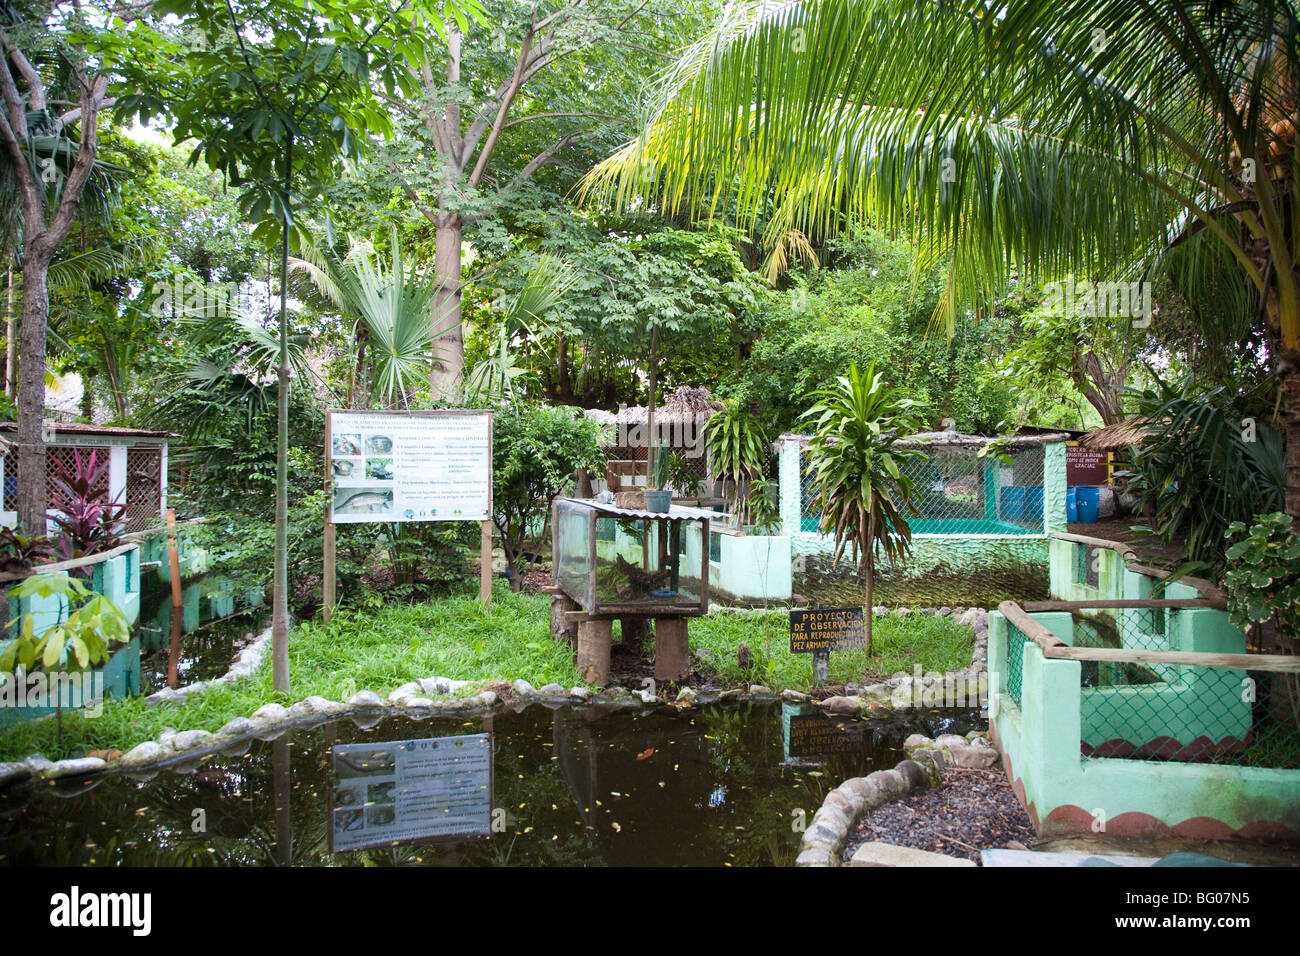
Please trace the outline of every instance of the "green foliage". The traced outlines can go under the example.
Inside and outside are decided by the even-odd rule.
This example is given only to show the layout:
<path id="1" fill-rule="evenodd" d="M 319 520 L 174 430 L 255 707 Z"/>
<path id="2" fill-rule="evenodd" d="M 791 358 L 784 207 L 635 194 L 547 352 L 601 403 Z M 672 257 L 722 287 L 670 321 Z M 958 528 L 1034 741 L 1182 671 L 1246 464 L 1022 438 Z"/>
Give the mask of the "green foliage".
<path id="1" fill-rule="evenodd" d="M 1188 559 L 1216 566 L 1221 564 L 1223 535 L 1231 522 L 1251 520 L 1253 516 L 1279 509 L 1283 502 L 1286 469 L 1282 436 L 1266 422 L 1269 406 L 1256 394 L 1239 394 L 1234 387 L 1220 386 L 1204 392 L 1188 381 L 1174 387 L 1163 383 L 1137 397 L 1138 411 L 1148 418 L 1149 437 L 1133 449 L 1129 488 L 1138 495 L 1140 508 L 1152 508 L 1156 519 L 1149 530 L 1166 543 L 1182 542 Z"/>
<path id="2" fill-rule="evenodd" d="M 301 258 L 292 260 L 290 269 L 306 273 L 319 293 L 336 309 L 355 320 L 362 326 L 374 397 L 393 408 L 426 379 L 432 356 L 433 324 L 431 318 L 436 292 L 435 281 L 415 263 L 405 264 L 396 230 L 391 231 L 389 261 L 375 261 L 369 243 L 354 243 L 347 257 L 341 257 L 327 245 L 305 247 Z M 359 345 L 358 332 L 354 331 L 351 352 Z"/>
<path id="3" fill-rule="evenodd" d="M 776 432 L 794 429 L 807 406 L 808 393 L 830 387 L 851 361 L 863 368 L 874 361 L 891 385 L 906 390 L 915 403 L 916 416 L 934 427 L 947 417 L 963 432 L 989 434 L 1012 415 L 1021 383 L 997 371 L 996 363 L 1019 338 L 1014 304 L 1003 304 L 995 314 L 965 316 L 953 338 L 929 334 L 929 318 L 940 295 L 944 273 L 939 268 L 915 275 L 913 246 L 873 230 L 857 230 L 827 245 L 824 266 L 812 276 L 792 276 L 793 284 L 784 292 L 767 296 L 751 323 L 755 336 L 744 361 L 727 370 L 717 393 L 727 401 L 756 402 Z"/>
<path id="4" fill-rule="evenodd" d="M 746 484 L 761 476 L 770 455 L 770 440 L 763 422 L 746 408 L 729 406 L 714 413 L 705 424 L 702 437 L 711 470 L 717 478 L 728 479 L 734 483 L 733 510 L 740 514 L 741 524 L 748 513 L 740 507 L 749 499 L 744 489 Z"/>
<path id="5" fill-rule="evenodd" d="M 603 470 L 605 459 L 601 444 L 602 432 L 597 422 L 575 414 L 571 409 L 534 405 L 517 405 L 497 411 L 493 428 L 493 486 L 494 521 L 501 536 L 506 557 L 512 567 L 521 555 L 526 535 L 547 525 L 552 501 L 571 485 L 576 469 L 580 467 L 599 473 Z"/>
<path id="6" fill-rule="evenodd" d="M 737 687 L 759 682 L 776 690 L 788 688 L 807 691 L 811 689 L 811 655 L 789 653 L 789 617 L 783 613 L 728 614 L 713 613 L 691 622 L 691 643 L 703 662 L 703 669 L 717 676 L 722 684 Z M 874 619 L 872 650 L 843 651 L 830 654 L 831 683 L 857 682 L 902 673 L 911 675 L 916 665 L 927 673 L 946 672 L 970 664 L 973 637 L 970 629 L 946 618 L 914 614 L 901 619 L 890 615 Z M 753 667 L 747 670 L 740 668 L 736 653 L 742 641 L 750 647 Z"/>
<path id="7" fill-rule="evenodd" d="M 1292 529 L 1293 519 L 1280 511 L 1256 516 L 1249 527 L 1242 521 L 1234 521 L 1227 527 L 1225 535 L 1230 544 L 1225 554 L 1226 566 L 1222 582 L 1228 593 L 1228 604 L 1232 624 L 1244 632 L 1259 624 L 1276 617 L 1279 634 L 1291 642 L 1292 651 L 1300 637 L 1300 539 Z"/>
<path id="8" fill-rule="evenodd" d="M 750 483 L 747 507 L 755 533 L 760 534 L 778 534 L 781 527 L 781 518 L 779 504 L 779 483 L 762 480 L 756 480 Z"/>
<path id="9" fill-rule="evenodd" d="M 8 526 L 0 526 L 0 571 L 8 573 L 29 571 L 35 564 L 49 562 L 54 560 L 53 542 L 46 536 L 25 536 L 16 532 Z"/>
<path id="10" fill-rule="evenodd" d="M 815 429 L 806 467 L 813 483 L 814 509 L 821 514 L 821 531 L 835 534 L 834 561 L 838 561 L 849 543 L 868 574 L 876 549 L 889 559 L 903 558 L 910 549 L 911 529 L 903 514 L 914 492 L 912 481 L 900 468 L 900 462 L 925 456 L 919 449 L 898 447 L 895 442 L 916 430 L 913 405 L 901 390 L 887 387 L 882 376 L 872 364 L 864 374 L 852 363 L 847 377 L 840 377 L 834 387 L 812 393 L 821 400 L 802 416 Z"/>
<path id="11" fill-rule="evenodd" d="M 8 592 L 7 597 L 20 599 L 35 596 L 47 599 L 57 595 L 67 602 L 68 615 L 36 636 L 33 625 L 39 612 L 27 612 L 18 620 L 10 623 L 14 640 L 0 652 L 0 672 L 10 672 L 20 665 L 28 673 L 38 667 L 48 671 L 58 667 L 70 653 L 80 669 L 97 666 L 107 660 L 112 642 L 126 643 L 130 638 L 126 617 L 109 599 L 93 591 L 84 583 L 70 574 L 33 574 Z"/>

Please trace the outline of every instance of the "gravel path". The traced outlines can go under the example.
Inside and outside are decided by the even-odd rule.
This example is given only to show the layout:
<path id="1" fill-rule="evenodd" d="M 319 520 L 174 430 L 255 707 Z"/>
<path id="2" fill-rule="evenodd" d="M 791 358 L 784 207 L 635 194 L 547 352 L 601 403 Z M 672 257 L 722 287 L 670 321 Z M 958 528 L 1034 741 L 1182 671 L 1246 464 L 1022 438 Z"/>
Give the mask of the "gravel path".
<path id="1" fill-rule="evenodd" d="M 851 834 L 841 857 L 846 863 L 861 843 L 876 841 L 946 854 L 978 862 L 980 849 L 1005 847 L 1014 840 L 1028 848 L 1034 846 L 1035 832 L 1002 771 L 947 768 L 943 771 L 943 784 L 936 790 L 927 790 L 884 805 L 866 816 Z"/>

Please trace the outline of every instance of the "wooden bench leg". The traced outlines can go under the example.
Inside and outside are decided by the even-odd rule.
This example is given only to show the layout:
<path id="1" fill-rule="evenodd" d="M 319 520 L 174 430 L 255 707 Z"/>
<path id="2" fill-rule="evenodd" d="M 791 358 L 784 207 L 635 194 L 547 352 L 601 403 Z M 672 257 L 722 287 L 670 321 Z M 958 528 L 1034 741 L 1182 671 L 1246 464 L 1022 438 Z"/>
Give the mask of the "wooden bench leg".
<path id="1" fill-rule="evenodd" d="M 602 687 L 608 683 L 610 672 L 610 654 L 612 627 L 612 621 L 608 619 L 601 620 L 587 620 L 579 622 L 577 640 L 577 666 L 586 683 Z"/>
<path id="2" fill-rule="evenodd" d="M 664 618 L 655 618 L 655 655 L 654 678 L 660 681 L 680 681 L 688 676 L 690 669 L 690 660 L 687 625 L 687 619 L 683 617 Z"/>
<path id="3" fill-rule="evenodd" d="M 566 642 L 573 645 L 577 636 L 577 624 L 566 620 L 566 613 L 580 610 L 579 605 L 565 594 L 551 594 L 550 632 L 552 640 Z"/>

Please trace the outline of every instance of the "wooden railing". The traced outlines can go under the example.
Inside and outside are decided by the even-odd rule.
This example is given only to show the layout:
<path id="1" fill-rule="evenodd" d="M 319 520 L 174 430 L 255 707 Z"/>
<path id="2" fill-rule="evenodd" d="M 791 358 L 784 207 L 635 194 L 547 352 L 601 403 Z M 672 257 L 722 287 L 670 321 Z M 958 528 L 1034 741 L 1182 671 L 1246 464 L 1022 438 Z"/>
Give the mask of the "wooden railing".
<path id="1" fill-rule="evenodd" d="M 1092 547 L 1112 550 L 1119 554 L 1127 569 L 1141 575 L 1162 580 L 1171 576 L 1172 571 L 1139 563 L 1139 557 L 1129 544 L 1069 532 L 1055 531 L 1052 536 L 1059 539 Z M 1190 576 L 1181 576 L 1178 581 L 1196 589 L 1205 599 L 1215 602 L 1214 606 L 1220 609 L 1226 608 L 1226 595 L 1215 583 L 1202 578 Z M 1095 603 L 1091 606 L 1099 606 Z"/>
<path id="2" fill-rule="evenodd" d="M 1300 657 L 1288 655 L 1243 654 L 1227 654 L 1185 651 L 1165 651 L 1131 648 L 1075 647 L 1067 644 L 1044 625 L 1030 616 L 1031 612 L 1056 611 L 1079 611 L 1098 608 L 1167 609 L 1219 609 L 1214 601 L 1200 599 L 1178 600 L 1141 600 L 1077 601 L 1047 601 L 1022 604 L 1011 601 L 1003 601 L 997 608 L 1009 622 L 1037 644 L 1046 658 L 1086 661 L 1173 664 L 1267 671 L 1300 674 Z"/>

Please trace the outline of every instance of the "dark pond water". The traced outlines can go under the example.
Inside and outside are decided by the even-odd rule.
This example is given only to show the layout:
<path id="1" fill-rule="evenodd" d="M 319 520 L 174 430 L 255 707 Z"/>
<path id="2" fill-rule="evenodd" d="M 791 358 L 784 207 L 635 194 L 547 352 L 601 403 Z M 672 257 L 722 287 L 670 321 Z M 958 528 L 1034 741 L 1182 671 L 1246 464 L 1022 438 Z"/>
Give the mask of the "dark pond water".
<path id="1" fill-rule="evenodd" d="M 252 642 L 264 625 L 264 613 L 258 609 L 205 623 L 196 629 L 181 635 L 178 642 L 177 687 L 220 677 L 229 669 L 243 647 Z M 167 686 L 170 651 L 170 638 L 149 642 L 154 649 L 142 655 L 141 678 L 142 692 L 147 695 Z"/>
<path id="2" fill-rule="evenodd" d="M 553 708 L 540 706 L 469 720 L 386 718 L 366 730 L 349 718 L 291 731 L 274 741 L 254 741 L 244 756 L 211 756 L 186 775 L 165 769 L 148 782 L 110 774 L 92 785 L 25 784 L 0 792 L 0 865 L 697 865 L 778 865 L 792 863 L 802 837 L 793 826 L 801 810 L 808 823 L 827 791 L 848 777 L 890 767 L 902 758 L 901 743 L 909 733 L 965 732 L 984 725 L 976 713 L 918 712 L 884 721 L 842 721 L 778 701 L 710 705 L 690 710 L 611 711 L 609 705 Z"/>

